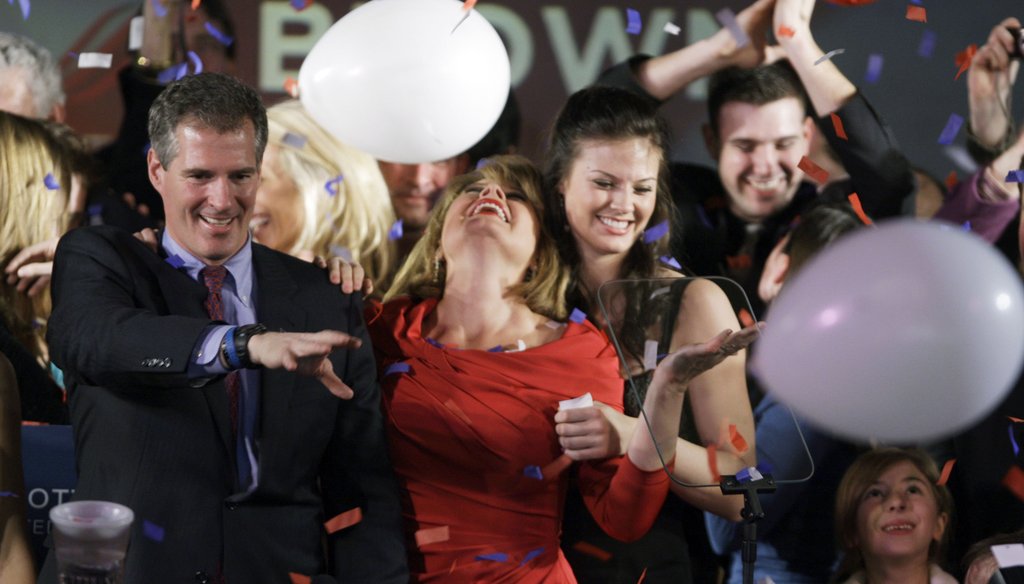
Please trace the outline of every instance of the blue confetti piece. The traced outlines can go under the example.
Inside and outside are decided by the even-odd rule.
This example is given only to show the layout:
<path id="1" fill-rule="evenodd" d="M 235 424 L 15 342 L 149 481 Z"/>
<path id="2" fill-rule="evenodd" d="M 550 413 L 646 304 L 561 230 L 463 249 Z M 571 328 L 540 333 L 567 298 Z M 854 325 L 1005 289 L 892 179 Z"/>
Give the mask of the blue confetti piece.
<path id="1" fill-rule="evenodd" d="M 68 51 L 68 55 L 70 56 L 77 61 L 78 59 L 79 54 L 73 51 Z"/>
<path id="2" fill-rule="evenodd" d="M 948 145 L 952 143 L 960 129 L 963 123 L 964 119 L 956 113 L 950 114 L 950 116 L 937 142 L 942 145 Z"/>
<path id="3" fill-rule="evenodd" d="M 149 151 L 151 147 L 151 143 L 147 142 L 144 146 L 142 150 L 142 152 L 143 156 L 147 156 Z"/>
<path id="4" fill-rule="evenodd" d="M 30 0 L 20 0 L 19 4 L 23 15 L 23 20 L 28 20 L 30 13 Z M 11 3 L 13 4 L 13 0 Z"/>
<path id="5" fill-rule="evenodd" d="M 183 77 L 187 72 L 187 65 L 184 63 L 180 63 L 167 68 L 160 72 L 157 77 L 157 81 L 161 84 L 165 85 Z"/>
<path id="6" fill-rule="evenodd" d="M 525 467 L 523 471 L 524 476 L 534 479 L 539 480 L 543 480 L 543 474 L 540 467 L 536 465 L 531 465 Z"/>
<path id="7" fill-rule="evenodd" d="M 1012 421 L 1009 427 L 1009 435 L 1014 454 L 1015 458 L 1019 452 L 1019 447 L 1016 441 Z"/>
<path id="8" fill-rule="evenodd" d="M 878 83 L 882 72 L 884 61 L 882 54 L 869 54 L 868 60 L 867 71 L 865 77 L 865 82 L 872 84 Z"/>
<path id="9" fill-rule="evenodd" d="M 749 44 L 750 40 L 743 28 L 737 23 L 735 14 L 730 8 L 725 8 L 715 13 L 715 17 L 722 26 L 728 29 L 736 43 L 736 48 L 742 48 Z"/>
<path id="10" fill-rule="evenodd" d="M 337 175 L 337 176 L 329 180 L 325 184 L 325 188 L 329 195 L 333 196 L 337 195 L 338 191 L 338 186 L 343 180 L 343 175 Z"/>
<path id="11" fill-rule="evenodd" d="M 625 31 L 629 34 L 636 35 L 640 34 L 642 27 L 642 21 L 639 12 L 636 10 L 627 8 L 626 11 L 628 24 Z"/>
<path id="12" fill-rule="evenodd" d="M 89 217 L 96 217 L 101 215 L 103 210 L 103 204 L 92 204 L 87 207 L 86 212 Z"/>
<path id="13" fill-rule="evenodd" d="M 524 565 L 530 561 L 534 559 L 543 553 L 545 549 L 543 546 L 539 548 L 535 549 L 528 552 L 520 563 L 520 566 Z"/>
<path id="14" fill-rule="evenodd" d="M 155 13 L 157 17 L 162 18 L 167 15 L 167 8 L 163 6 L 160 0 L 151 0 L 152 5 Z"/>
<path id="15" fill-rule="evenodd" d="M 234 41 L 233 37 L 226 34 L 215 27 L 211 22 L 207 21 L 205 24 L 205 29 L 221 43 L 226 46 L 230 46 Z"/>
<path id="16" fill-rule="evenodd" d="M 922 0 L 910 0 L 911 4 L 920 5 L 922 5 Z"/>
<path id="17" fill-rule="evenodd" d="M 203 64 L 200 58 L 196 53 L 192 51 L 188 51 L 187 54 L 188 58 L 192 61 L 193 64 L 194 74 L 198 74 L 202 73 L 203 69 Z M 187 67 L 185 67 L 185 72 L 187 72 Z"/>
<path id="18" fill-rule="evenodd" d="M 62 390 L 66 389 L 64 381 L 64 375 L 62 370 L 58 367 L 51 361 L 49 365 L 50 373 L 55 382 Z"/>
<path id="19" fill-rule="evenodd" d="M 486 554 L 476 556 L 476 560 L 485 561 L 506 562 L 508 561 L 508 557 L 506 553 L 502 553 L 498 553 Z"/>
<path id="20" fill-rule="evenodd" d="M 962 226 L 963 230 L 967 232 L 971 232 L 971 224 L 969 220 L 964 222 Z"/>
<path id="21" fill-rule="evenodd" d="M 573 309 L 570 315 L 569 320 L 577 324 L 581 324 L 585 321 L 587 317 L 586 313 L 577 308 L 573 308 Z"/>
<path id="22" fill-rule="evenodd" d="M 178 269 L 182 268 L 185 264 L 184 260 L 179 256 L 175 254 L 170 256 L 165 259 L 165 262 L 173 267 L 173 268 Z"/>
<path id="23" fill-rule="evenodd" d="M 10 497 L 17 498 L 19 497 L 16 493 L 9 491 L 0 491 L 0 497 Z"/>
<path id="24" fill-rule="evenodd" d="M 498 345 L 487 350 L 487 352 L 501 352 L 503 351 L 503 347 L 502 345 Z"/>
<path id="25" fill-rule="evenodd" d="M 48 173 L 44 179 L 44 184 L 48 190 L 57 190 L 61 187 L 58 182 L 52 173 Z"/>
<path id="26" fill-rule="evenodd" d="M 161 543 L 164 539 L 165 533 L 165 529 L 147 520 L 143 520 L 143 535 L 147 538 Z"/>
<path id="27" fill-rule="evenodd" d="M 660 223 L 645 230 L 643 236 L 644 243 L 648 244 L 656 241 L 667 235 L 669 228 L 669 224 L 668 220 L 665 220 Z"/>
<path id="28" fill-rule="evenodd" d="M 1010 170 L 1006 178 L 1005 182 L 1010 183 L 1024 183 L 1024 169 L 1018 170 Z"/>
<path id="29" fill-rule="evenodd" d="M 388 236 L 389 240 L 396 240 L 402 238 L 404 233 L 403 226 L 403 222 L 400 218 L 394 223 L 389 230 Z"/>
<path id="30" fill-rule="evenodd" d="M 925 58 L 931 58 L 934 51 L 937 39 L 937 34 L 931 30 L 924 30 L 918 49 L 918 55 Z"/>
<path id="31" fill-rule="evenodd" d="M 307 7 L 307 0 L 291 0 L 290 5 L 296 10 L 300 11 Z"/>
<path id="32" fill-rule="evenodd" d="M 426 342 L 429 344 L 438 348 L 444 348 L 443 344 L 431 338 L 426 338 Z"/>
<path id="33" fill-rule="evenodd" d="M 408 373 L 411 369 L 410 365 L 406 362 L 396 362 L 388 366 L 385 371 L 385 376 L 393 374 Z"/>
<path id="34" fill-rule="evenodd" d="M 680 264 L 674 257 L 668 256 L 660 256 L 660 261 L 678 270 L 682 269 Z"/>
<path id="35" fill-rule="evenodd" d="M 481 158 L 477 163 L 475 167 L 476 170 L 480 170 L 482 168 L 486 166 L 491 162 L 488 158 Z"/>
<path id="36" fill-rule="evenodd" d="M 307 144 L 307 140 L 304 136 L 288 132 L 283 135 L 282 142 L 285 144 L 293 147 L 297 149 L 301 149 Z"/>
<path id="37" fill-rule="evenodd" d="M 349 263 L 353 263 L 353 257 L 351 251 L 346 247 L 334 244 L 330 246 L 330 250 L 331 254 L 344 260 Z"/>

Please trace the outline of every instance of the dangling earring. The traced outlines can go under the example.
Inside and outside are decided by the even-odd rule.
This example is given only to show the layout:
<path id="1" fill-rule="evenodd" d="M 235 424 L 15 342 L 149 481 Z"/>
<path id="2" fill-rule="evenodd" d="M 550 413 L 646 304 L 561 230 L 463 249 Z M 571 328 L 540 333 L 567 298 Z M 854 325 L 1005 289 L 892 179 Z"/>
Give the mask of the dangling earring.
<path id="1" fill-rule="evenodd" d="M 444 259 L 437 257 L 434 262 L 434 283 L 439 286 L 444 284 L 444 276 L 442 275 L 442 271 L 445 267 Z"/>
<path id="2" fill-rule="evenodd" d="M 536 274 L 536 266 L 529 266 L 525 273 L 523 282 L 528 283 L 532 281 Z"/>

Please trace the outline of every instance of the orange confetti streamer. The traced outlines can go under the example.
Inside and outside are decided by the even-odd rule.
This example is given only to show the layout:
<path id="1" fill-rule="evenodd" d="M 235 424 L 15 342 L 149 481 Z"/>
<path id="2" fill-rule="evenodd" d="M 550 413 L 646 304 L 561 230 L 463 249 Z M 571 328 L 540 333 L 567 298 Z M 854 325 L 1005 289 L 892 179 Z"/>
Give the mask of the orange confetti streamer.
<path id="1" fill-rule="evenodd" d="M 424 529 L 421 529 L 415 532 L 414 537 L 417 547 L 423 547 L 430 544 L 444 542 L 450 540 L 450 533 L 449 526 L 445 525 L 440 527 Z"/>
<path id="2" fill-rule="evenodd" d="M 1024 501 L 1024 470 L 1014 464 L 1007 472 L 1002 481 L 1002 485 L 1010 491 L 1019 499 Z"/>
<path id="3" fill-rule="evenodd" d="M 750 312 L 745 308 L 741 308 L 738 314 L 738 318 L 740 322 L 743 327 L 748 327 L 753 326 L 755 322 Z"/>
<path id="4" fill-rule="evenodd" d="M 200 5 L 202 1 L 203 0 L 192 0 L 191 5 L 191 10 L 195 11 L 196 10 L 197 10 Z"/>
<path id="5" fill-rule="evenodd" d="M 978 48 L 976 44 L 971 44 L 963 51 L 957 53 L 955 62 L 958 67 L 959 65 L 959 70 L 955 78 L 957 81 L 962 74 L 968 69 L 976 53 Z"/>
<path id="6" fill-rule="evenodd" d="M 311 577 L 298 573 L 290 572 L 289 575 L 292 584 L 311 584 Z"/>
<path id="7" fill-rule="evenodd" d="M 955 170 L 949 172 L 944 182 L 947 191 L 952 191 L 959 182 L 957 174 Z"/>
<path id="8" fill-rule="evenodd" d="M 778 37 L 792 38 L 795 34 L 795 31 L 791 28 L 782 24 L 778 29 L 777 34 Z"/>
<path id="9" fill-rule="evenodd" d="M 749 448 L 748 443 L 738 431 L 735 424 L 729 424 L 729 435 L 731 444 L 738 454 L 744 454 Z"/>
<path id="10" fill-rule="evenodd" d="M 798 167 L 813 180 L 821 184 L 825 184 L 827 181 L 829 176 L 828 172 L 809 159 L 807 156 L 803 156 L 799 162 Z"/>
<path id="11" fill-rule="evenodd" d="M 468 12 L 470 10 L 474 7 L 477 1 L 478 0 L 465 0 L 463 7 L 463 10 Z"/>
<path id="12" fill-rule="evenodd" d="M 1009 420 L 1015 423 L 1020 423 L 1024 422 L 1024 419 L 1019 418 L 1011 416 L 1007 416 Z M 23 422 L 24 426 L 25 422 Z"/>
<path id="13" fill-rule="evenodd" d="M 854 211 L 860 220 L 866 225 L 872 225 L 871 219 L 867 216 L 862 207 L 859 197 L 856 192 L 849 194 L 848 199 Z"/>
<path id="14" fill-rule="evenodd" d="M 831 118 L 835 132 L 837 137 L 844 140 L 848 140 L 841 118 L 835 113 L 831 113 Z"/>
<path id="15" fill-rule="evenodd" d="M 953 458 L 946 461 L 943 466 L 939 479 L 937 480 L 936 484 L 940 486 L 945 485 L 948 481 L 951 472 L 954 465 L 956 461 L 956 458 Z"/>
<path id="16" fill-rule="evenodd" d="M 612 558 L 612 554 L 592 544 L 582 541 L 573 544 L 573 549 L 585 554 L 592 556 L 602 561 L 607 561 Z"/>
<path id="17" fill-rule="evenodd" d="M 647 570 L 646 566 L 640 576 L 637 582 L 637 584 L 642 584 L 646 576 Z"/>
<path id="18" fill-rule="evenodd" d="M 285 79 L 284 87 L 285 91 L 293 98 L 297 98 L 299 89 L 298 88 L 298 82 L 293 78 L 289 77 Z"/>
<path id="19" fill-rule="evenodd" d="M 563 454 L 541 469 L 541 473 L 545 481 L 556 477 L 565 470 L 572 464 L 572 460 L 568 455 Z"/>
<path id="20" fill-rule="evenodd" d="M 720 482 L 721 478 L 717 465 L 717 448 L 715 444 L 710 444 L 706 447 L 709 466 L 714 482 Z"/>
<path id="21" fill-rule="evenodd" d="M 908 5 L 906 12 L 906 19 L 908 20 L 927 23 L 927 15 L 925 7 L 922 6 Z"/>
<path id="22" fill-rule="evenodd" d="M 332 534 L 343 529 L 350 527 L 360 522 L 363 518 L 361 508 L 357 507 L 338 514 L 324 524 L 326 530 L 328 534 Z"/>

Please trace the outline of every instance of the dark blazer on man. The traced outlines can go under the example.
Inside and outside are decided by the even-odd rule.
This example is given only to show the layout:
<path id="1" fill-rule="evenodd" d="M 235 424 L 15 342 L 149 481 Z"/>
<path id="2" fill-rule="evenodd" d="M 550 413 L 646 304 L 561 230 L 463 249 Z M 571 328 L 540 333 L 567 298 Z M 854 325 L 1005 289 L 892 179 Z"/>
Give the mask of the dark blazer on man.
<path id="1" fill-rule="evenodd" d="M 247 495 L 235 476 L 228 401 L 222 377 L 190 381 L 185 374 L 197 340 L 210 322 L 203 305 L 208 290 L 123 231 L 104 227 L 78 229 L 65 236 L 58 247 L 52 282 L 54 309 L 47 332 L 52 359 L 66 374 L 79 477 L 75 500 L 100 499 L 126 504 L 136 513 L 126 564 L 126 584 L 218 581 L 221 573 L 228 584 L 289 583 L 289 572 L 311 576 L 329 570 L 341 582 L 403 582 L 407 581 L 397 489 L 386 454 L 374 362 L 357 295 L 343 295 L 316 266 L 253 243 L 253 259 L 257 319 L 272 331 L 309 332 L 333 328 L 363 339 L 360 350 L 338 350 L 330 357 L 336 372 L 356 393 L 349 402 L 334 397 L 318 380 L 281 370 L 262 370 L 259 421 L 255 434 L 259 460 L 257 489 Z M 328 537 L 324 521 L 359 506 L 363 520 Z"/>

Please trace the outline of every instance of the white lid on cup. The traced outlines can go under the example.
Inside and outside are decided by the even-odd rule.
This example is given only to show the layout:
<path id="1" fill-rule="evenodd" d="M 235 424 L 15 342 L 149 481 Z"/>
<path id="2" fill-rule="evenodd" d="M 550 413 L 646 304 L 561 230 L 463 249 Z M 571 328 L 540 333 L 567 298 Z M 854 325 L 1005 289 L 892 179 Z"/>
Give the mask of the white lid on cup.
<path id="1" fill-rule="evenodd" d="M 116 538 L 124 533 L 133 522 L 134 512 L 126 506 L 114 502 L 90 500 L 84 500 L 60 504 L 51 509 L 49 515 L 54 529 L 71 538 L 103 540 Z"/>

